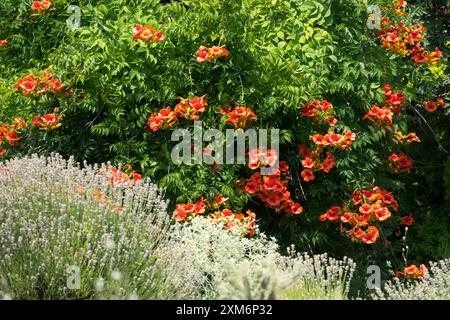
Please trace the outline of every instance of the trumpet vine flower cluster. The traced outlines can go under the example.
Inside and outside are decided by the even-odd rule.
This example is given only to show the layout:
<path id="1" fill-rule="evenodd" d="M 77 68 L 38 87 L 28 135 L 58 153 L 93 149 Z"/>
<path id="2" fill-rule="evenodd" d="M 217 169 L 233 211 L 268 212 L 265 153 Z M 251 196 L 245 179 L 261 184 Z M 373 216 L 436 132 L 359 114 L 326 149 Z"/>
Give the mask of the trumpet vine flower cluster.
<path id="1" fill-rule="evenodd" d="M 147 123 L 145 127 L 147 130 L 155 132 L 161 129 L 167 129 L 174 125 L 174 124 L 178 122 L 178 120 L 176 116 L 169 106 L 168 108 L 164 108 L 162 109 L 158 112 L 154 112 L 147 121 Z"/>
<path id="2" fill-rule="evenodd" d="M 275 150 L 271 149 L 268 149 L 264 151 L 259 149 L 255 149 L 248 152 L 249 160 L 248 166 L 251 170 L 255 170 L 262 167 L 272 167 L 276 162 L 278 160 L 278 156 Z"/>
<path id="3" fill-rule="evenodd" d="M 337 120 L 334 114 L 334 109 L 331 103 L 326 100 L 312 100 L 301 107 L 301 116 L 312 118 L 315 124 L 328 124 L 329 130 L 325 135 L 319 134 L 310 135 L 310 140 L 314 143 L 314 147 L 310 148 L 303 144 L 299 145 L 300 156 L 303 169 L 300 175 L 304 182 L 310 182 L 316 179 L 314 172 L 322 171 L 328 174 L 335 164 L 335 159 L 333 155 L 330 151 L 324 151 L 325 147 L 331 147 L 343 150 L 350 148 L 356 139 L 356 134 L 351 131 L 347 131 L 342 134 L 336 133 L 334 128 L 337 124 Z"/>
<path id="4" fill-rule="evenodd" d="M 395 114 L 400 114 L 401 108 L 405 105 L 406 101 L 406 96 L 400 91 L 393 93 L 390 85 L 386 84 L 384 88 L 385 103 L 381 106 L 374 106 L 365 114 L 364 119 L 367 119 L 373 123 L 380 127 L 385 126 L 392 127 Z"/>
<path id="5" fill-rule="evenodd" d="M 407 6 L 408 5 L 406 1 L 402 0 L 397 0 L 399 1 L 394 1 L 393 7 L 394 9 L 394 14 L 399 15 L 406 15 L 406 11 L 405 10 Z"/>
<path id="6" fill-rule="evenodd" d="M 216 59 L 221 58 L 221 57 L 226 58 L 229 56 L 229 51 L 224 47 L 226 46 L 213 46 L 209 48 L 202 45 L 199 48 L 195 53 L 196 57 L 197 56 L 196 60 L 198 63 L 207 62 L 211 62 Z"/>
<path id="7" fill-rule="evenodd" d="M 43 130 L 47 131 L 51 131 L 56 129 L 62 126 L 61 122 L 64 117 L 64 115 L 62 114 L 58 114 L 58 109 L 55 109 L 55 112 L 53 113 L 46 114 L 42 116 L 34 116 L 33 118 L 32 125 L 33 127 L 38 126 L 42 128 Z"/>
<path id="8" fill-rule="evenodd" d="M 148 120 L 146 124 L 145 129 L 150 131 L 155 132 L 162 129 L 167 129 L 171 127 L 175 124 L 179 122 L 179 118 L 183 118 L 189 121 L 196 121 L 200 119 L 200 115 L 205 111 L 207 104 L 206 96 L 202 96 L 188 99 L 180 97 L 178 98 L 181 100 L 175 107 L 173 111 L 170 107 L 164 108 L 156 112 L 152 113 Z"/>
<path id="9" fill-rule="evenodd" d="M 412 215 L 413 214 L 410 214 L 399 218 L 399 225 L 408 226 L 408 227 L 414 224 L 415 221 Z"/>
<path id="10" fill-rule="evenodd" d="M 31 9 L 37 11 L 38 11 L 38 13 L 32 15 L 42 15 L 45 11 L 49 10 L 52 5 L 51 1 L 45 0 L 41 1 L 34 1 L 32 4 Z"/>
<path id="11" fill-rule="evenodd" d="M 366 244 L 373 244 L 379 239 L 379 228 L 375 225 L 388 219 L 392 216 L 391 210 L 398 211 L 398 204 L 391 193 L 378 187 L 375 187 L 371 190 L 362 189 L 353 191 L 352 200 L 349 205 L 343 203 L 342 207 L 338 206 L 333 206 L 325 213 L 320 216 L 320 221 L 331 221 L 340 222 L 341 228 L 352 241 L 359 242 Z"/>
<path id="12" fill-rule="evenodd" d="M 426 50 L 418 44 L 412 49 L 412 52 L 411 59 L 415 61 L 418 64 L 426 63 L 435 65 L 440 63 L 440 61 L 443 56 L 443 55 L 439 48 L 435 48 L 435 50 L 433 51 L 428 51 Z"/>
<path id="13" fill-rule="evenodd" d="M 99 170 L 99 174 L 107 175 L 109 178 L 109 183 L 112 187 L 117 186 L 121 186 L 130 183 L 134 186 L 137 182 L 142 181 L 142 175 L 133 170 L 133 169 L 129 164 L 123 171 L 115 167 L 110 168 L 106 165 Z"/>
<path id="14" fill-rule="evenodd" d="M 394 115 L 392 111 L 387 107 L 383 107 L 373 106 L 366 114 L 363 119 L 367 119 L 372 122 L 379 126 L 383 126 L 384 125 L 388 126 L 392 126 L 393 122 L 393 117 Z"/>
<path id="15" fill-rule="evenodd" d="M 17 118 L 10 124 L 2 123 L 0 127 L 0 157 L 6 154 L 7 149 L 1 147 L 6 143 L 10 147 L 15 147 L 20 139 L 21 139 L 19 133 L 20 130 L 28 127 L 24 119 L 22 118 Z"/>
<path id="16" fill-rule="evenodd" d="M 390 85 L 386 84 L 384 86 L 385 106 L 386 106 L 391 110 L 397 114 L 400 114 L 400 111 L 402 107 L 406 104 L 406 97 L 404 93 L 400 91 L 398 91 L 394 93 Z"/>
<path id="17" fill-rule="evenodd" d="M 351 131 L 347 131 L 342 134 L 339 134 L 331 131 L 324 135 L 320 134 L 311 135 L 310 140 L 316 145 L 311 149 L 304 145 L 299 145 L 302 166 L 303 168 L 301 175 L 303 181 L 308 182 L 315 180 L 314 172 L 322 171 L 328 174 L 335 165 L 335 159 L 332 153 L 323 149 L 326 147 L 331 147 L 343 150 L 346 150 L 351 147 L 356 138 L 356 134 Z M 323 159 L 323 154 L 326 157 Z"/>
<path id="18" fill-rule="evenodd" d="M 246 214 L 240 213 L 235 213 L 229 209 L 224 209 L 222 210 L 216 211 L 209 216 L 209 220 L 214 223 L 223 224 L 225 230 L 229 230 L 235 227 L 244 227 L 244 236 L 248 236 L 252 237 L 255 233 L 255 228 L 256 224 L 255 220 L 257 215 L 250 210 L 246 210 Z"/>
<path id="19" fill-rule="evenodd" d="M 406 134 L 404 134 L 400 131 L 395 131 L 393 139 L 395 144 L 403 144 L 408 145 L 414 142 L 419 143 L 421 142 L 420 138 L 414 132 Z"/>
<path id="20" fill-rule="evenodd" d="M 253 236 L 255 232 L 256 222 L 256 214 L 247 209 L 246 214 L 240 213 L 236 213 L 229 209 L 223 208 L 229 199 L 220 194 L 211 202 L 201 197 L 196 203 L 191 203 L 177 204 L 173 216 L 176 222 L 189 222 L 194 218 L 200 216 L 206 216 L 212 223 L 223 224 L 225 230 L 229 230 L 239 226 L 240 228 L 244 228 L 243 236 Z"/>
<path id="21" fill-rule="evenodd" d="M 347 131 L 342 134 L 340 134 L 330 131 L 324 135 L 318 134 L 312 135 L 310 138 L 313 143 L 320 148 L 327 147 L 332 147 L 337 148 L 342 150 L 346 150 L 351 147 L 353 143 L 356 139 L 356 134 L 351 131 Z"/>
<path id="22" fill-rule="evenodd" d="M 422 104 L 426 111 L 431 112 L 429 113 L 434 112 L 438 109 L 439 106 L 443 108 L 445 108 L 445 103 L 444 99 L 440 98 L 439 98 L 435 101 L 431 100 L 426 102 L 422 102 Z"/>
<path id="23" fill-rule="evenodd" d="M 304 168 L 301 174 L 303 181 L 308 182 L 315 180 L 314 172 L 321 171 L 329 173 L 335 164 L 335 159 L 331 152 L 325 152 L 325 156 L 326 156 L 324 160 L 320 159 L 323 152 L 322 148 L 318 148 L 310 151 L 307 147 L 303 145 L 300 150 L 301 156 L 302 158 L 301 163 L 303 168 Z"/>
<path id="24" fill-rule="evenodd" d="M 393 173 L 400 173 L 405 172 L 409 173 L 414 164 L 411 158 L 407 155 L 402 152 L 398 154 L 394 153 L 389 156 L 389 161 L 388 166 Z"/>
<path id="25" fill-rule="evenodd" d="M 28 96 L 32 95 L 37 96 L 44 94 L 51 93 L 55 94 L 70 93 L 69 91 L 66 91 L 61 80 L 56 78 L 49 69 L 45 69 L 40 77 L 32 73 L 29 74 L 18 80 L 12 87 L 16 90 L 20 90 L 23 95 Z"/>
<path id="26" fill-rule="evenodd" d="M 290 177 L 288 164 L 284 161 L 279 161 L 279 165 L 278 170 L 269 175 L 263 175 L 259 172 L 254 172 L 248 180 L 243 178 L 238 181 L 237 185 L 240 190 L 259 199 L 262 203 L 278 212 L 282 212 L 289 214 L 297 215 L 303 213 L 303 207 L 292 199 L 288 187 Z M 274 151 L 270 149 L 265 152 L 260 152 L 258 149 L 248 153 L 250 157 L 249 168 L 255 170 L 265 166 L 271 166 L 276 162 L 278 157 Z"/>
<path id="27" fill-rule="evenodd" d="M 179 99 L 181 100 L 175 107 L 174 111 L 177 116 L 185 119 L 189 121 L 198 121 L 200 118 L 200 114 L 204 113 L 206 108 L 207 104 L 206 96 L 204 96 L 187 99 L 180 97 Z"/>
<path id="28" fill-rule="evenodd" d="M 6 142 L 6 147 L 16 147 L 21 139 L 20 135 L 22 130 L 30 128 L 29 127 L 26 120 L 21 117 L 15 117 L 11 123 L 2 123 L 0 127 L 0 157 L 7 153 L 7 149 L 3 148 L 5 147 L 4 143 Z M 47 114 L 42 116 L 34 116 L 32 122 L 32 127 L 40 126 L 44 131 L 50 131 L 58 128 L 62 125 L 61 121 L 64 115 L 58 113 L 59 109 L 55 108 L 54 113 Z"/>
<path id="29" fill-rule="evenodd" d="M 137 41 L 140 40 L 144 42 L 150 42 L 154 43 L 157 42 L 161 42 L 165 40 L 165 36 L 160 31 L 156 31 L 154 27 L 150 25 L 144 25 L 136 24 L 134 28 L 132 30 L 133 36 L 133 40 Z"/>
<path id="30" fill-rule="evenodd" d="M 244 129 L 248 127 L 251 123 L 257 119 L 257 117 L 253 110 L 245 106 L 236 106 L 233 110 L 224 108 L 221 109 L 221 113 L 225 115 L 226 118 L 225 123 L 230 123 L 236 128 L 240 128 Z"/>
<path id="31" fill-rule="evenodd" d="M 395 131 L 393 124 L 395 114 L 400 115 L 402 107 L 404 107 L 406 103 L 406 95 L 400 91 L 394 93 L 390 85 L 386 84 L 384 87 L 385 102 L 382 107 L 374 106 L 368 111 L 363 119 L 367 119 L 378 126 L 383 128 L 390 134 L 394 144 L 400 145 L 408 145 L 414 142 L 421 142 L 418 136 L 414 132 L 406 134 L 404 134 L 400 131 Z M 409 172 L 413 165 L 412 159 L 401 151 L 399 154 L 393 152 L 388 158 L 388 168 L 394 173 Z"/>
<path id="32" fill-rule="evenodd" d="M 422 47 L 421 42 L 425 41 L 426 29 L 422 23 L 410 24 L 402 20 L 398 21 L 396 17 L 405 15 L 406 14 L 405 10 L 407 6 L 406 2 L 402 0 L 394 0 L 392 9 L 389 7 L 383 8 L 389 13 L 393 13 L 394 18 L 390 19 L 387 15 L 383 15 L 381 20 L 382 24 L 381 29 L 378 33 L 378 38 L 381 43 L 381 47 L 387 50 L 403 57 L 410 56 L 412 60 L 419 64 L 425 63 L 433 65 L 434 64 L 439 64 L 442 57 L 442 52 L 437 48 L 433 51 L 429 51 Z"/>
<path id="33" fill-rule="evenodd" d="M 420 267 L 415 266 L 417 265 L 412 265 L 408 267 L 401 271 L 395 272 L 395 276 L 398 278 L 404 277 L 405 278 L 417 280 L 418 279 L 422 279 L 428 272 L 428 270 L 425 265 L 421 264 Z"/>
<path id="34" fill-rule="evenodd" d="M 335 126 L 338 120 L 335 118 L 333 106 L 326 100 L 321 101 L 315 100 L 316 101 L 311 101 L 302 106 L 301 111 L 301 116 L 312 118 L 316 124 L 321 124 L 325 123 L 331 126 Z"/>

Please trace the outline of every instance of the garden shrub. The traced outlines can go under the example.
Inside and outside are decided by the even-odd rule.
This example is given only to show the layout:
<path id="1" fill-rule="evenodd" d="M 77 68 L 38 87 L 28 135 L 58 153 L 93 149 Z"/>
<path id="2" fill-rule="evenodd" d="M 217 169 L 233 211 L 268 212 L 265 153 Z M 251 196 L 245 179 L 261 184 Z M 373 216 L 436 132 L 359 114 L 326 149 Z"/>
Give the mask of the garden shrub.
<path id="1" fill-rule="evenodd" d="M 2 280 L 0 289 L 15 299 L 84 299 L 109 297 L 122 298 L 137 297 L 142 299 L 165 298 L 164 271 L 155 264 L 157 250 L 166 242 L 169 223 L 167 212 L 167 203 L 156 186 L 147 181 L 125 181 L 123 174 L 111 168 L 86 166 L 81 169 L 72 159 L 66 161 L 57 155 L 46 158 L 34 156 L 28 158 L 9 160 L 0 166 L 0 276 Z M 79 269 L 79 288 L 71 287 L 72 266 Z"/>
<path id="2" fill-rule="evenodd" d="M 445 234 L 450 221 L 442 168 L 448 156 L 448 66 L 449 38 L 443 31 L 447 29 L 443 5 L 420 0 L 404 6 L 404 1 L 324 0 L 267 1 L 263 0 L 187 0 L 162 4 L 155 0 L 80 0 L 75 3 L 81 10 L 80 28 L 67 28 L 69 0 L 52 1 L 52 6 L 41 12 L 32 9 L 30 0 L 4 0 L 0 5 L 0 15 L 6 21 L 0 28 L 0 73 L 0 156 L 6 159 L 35 153 L 46 154 L 56 151 L 67 157 L 74 155 L 78 161 L 123 163 L 164 188 L 170 201 L 170 211 L 183 204 L 193 204 L 221 195 L 229 200 L 223 209 L 238 213 L 251 209 L 260 228 L 278 239 L 282 249 L 294 243 L 301 251 L 328 252 L 337 257 L 350 256 L 358 262 L 362 279 L 368 265 L 392 260 L 397 270 L 405 267 L 402 252 L 406 242 L 412 244 L 408 259 L 415 263 L 448 257 L 448 238 Z M 204 128 L 215 128 L 223 132 L 228 128 L 280 129 L 280 160 L 284 161 L 284 171 L 268 183 L 258 178 L 259 169 L 253 165 L 177 165 L 172 162 L 171 151 L 175 144 L 170 138 L 174 128 L 194 130 L 193 120 L 201 120 Z M 368 5 L 377 4 L 383 16 L 379 30 L 369 28 Z M 366 194 L 355 203 L 354 193 Z M 408 237 L 403 241 L 407 224 Z"/>

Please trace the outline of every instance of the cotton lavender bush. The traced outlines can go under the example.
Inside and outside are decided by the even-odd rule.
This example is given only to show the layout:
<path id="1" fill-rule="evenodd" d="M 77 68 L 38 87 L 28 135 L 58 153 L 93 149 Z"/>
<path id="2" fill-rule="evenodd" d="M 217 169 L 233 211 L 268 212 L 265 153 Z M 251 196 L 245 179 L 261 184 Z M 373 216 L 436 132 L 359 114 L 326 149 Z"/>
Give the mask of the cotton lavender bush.
<path id="1" fill-rule="evenodd" d="M 242 261 L 251 260 L 257 260 L 264 256 L 277 252 L 278 246 L 275 241 L 267 238 L 264 234 L 258 233 L 258 236 L 251 238 L 241 237 L 244 230 L 237 226 L 230 230 L 224 230 L 223 225 L 213 223 L 201 216 L 192 220 L 190 224 L 179 223 L 174 226 L 171 232 L 170 240 L 166 246 L 160 250 L 159 263 L 164 265 L 168 274 L 175 275 L 168 279 L 170 285 L 183 299 L 215 299 L 219 297 L 218 285 L 222 280 L 227 272 L 228 265 L 238 264 Z"/>
<path id="2" fill-rule="evenodd" d="M 128 182 L 112 185 L 110 176 L 101 173 L 100 167 L 84 164 L 82 168 L 71 159 L 66 161 L 61 156 L 39 157 L 35 155 L 28 158 L 10 160 L 0 165 L 0 279 L 0 291 L 15 299 L 83 299 L 112 297 L 120 299 L 137 298 L 141 299 L 166 298 L 165 273 L 156 265 L 156 253 L 166 240 L 167 231 L 170 225 L 166 202 L 161 191 L 148 181 Z M 79 270 L 79 287 L 77 282 Z"/>
<path id="3" fill-rule="evenodd" d="M 311 256 L 304 254 L 299 254 L 292 250 L 288 256 L 282 256 L 279 252 L 279 248 L 275 240 L 257 231 L 253 238 L 242 238 L 242 231 L 237 228 L 230 230 L 224 230 L 220 224 L 213 224 L 206 219 L 200 217 L 192 220 L 190 225 L 177 224 L 171 234 L 171 239 L 167 247 L 162 250 L 162 254 L 159 261 L 165 265 L 169 273 L 179 275 L 170 279 L 172 288 L 176 288 L 177 292 L 183 292 L 182 297 L 196 299 L 289 299 L 346 299 L 350 282 L 356 265 L 350 259 L 336 260 L 323 255 Z"/>
<path id="4" fill-rule="evenodd" d="M 375 293 L 372 296 L 373 299 L 389 300 L 450 300 L 450 258 L 436 262 L 430 262 L 429 274 L 428 272 L 423 279 L 416 280 L 412 280 L 393 278 L 395 279 L 385 283 L 382 289 L 377 289 Z"/>

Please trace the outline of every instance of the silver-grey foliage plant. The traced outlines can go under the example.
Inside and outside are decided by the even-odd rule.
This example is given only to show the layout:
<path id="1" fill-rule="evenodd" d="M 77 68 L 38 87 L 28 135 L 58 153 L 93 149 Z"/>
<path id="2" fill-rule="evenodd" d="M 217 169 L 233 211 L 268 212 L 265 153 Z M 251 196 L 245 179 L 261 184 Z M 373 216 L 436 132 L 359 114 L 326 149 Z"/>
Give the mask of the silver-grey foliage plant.
<path id="1" fill-rule="evenodd" d="M 192 220 L 189 225 L 177 224 L 171 234 L 171 240 L 163 252 L 161 259 L 169 273 L 179 275 L 170 278 L 171 286 L 184 294 L 184 298 L 201 299 L 246 299 L 250 300 L 273 299 L 346 299 L 355 266 L 354 262 L 350 259 L 337 260 L 323 255 L 312 256 L 305 254 L 299 254 L 291 250 L 289 256 L 282 256 L 279 252 L 279 247 L 274 238 L 269 238 L 262 233 L 258 231 L 253 238 L 242 238 L 242 231 L 237 228 L 227 231 L 220 225 L 214 224 L 201 216 Z"/>
<path id="2" fill-rule="evenodd" d="M 377 289 L 375 293 L 372 295 L 372 299 L 392 300 L 450 300 L 450 258 L 436 262 L 430 262 L 429 274 L 428 272 L 423 279 L 413 280 L 395 278 L 392 280 L 385 283 L 382 289 Z"/>
<path id="3" fill-rule="evenodd" d="M 80 165 L 71 160 L 64 160 L 61 156 L 39 157 L 35 155 L 27 158 L 10 160 L 0 165 L 0 291 L 6 298 L 45 299 L 137 298 L 165 298 L 165 281 L 162 270 L 155 263 L 157 250 L 166 240 L 169 218 L 163 194 L 155 185 L 147 181 L 138 182 L 115 180 L 109 165 L 100 166 Z"/>

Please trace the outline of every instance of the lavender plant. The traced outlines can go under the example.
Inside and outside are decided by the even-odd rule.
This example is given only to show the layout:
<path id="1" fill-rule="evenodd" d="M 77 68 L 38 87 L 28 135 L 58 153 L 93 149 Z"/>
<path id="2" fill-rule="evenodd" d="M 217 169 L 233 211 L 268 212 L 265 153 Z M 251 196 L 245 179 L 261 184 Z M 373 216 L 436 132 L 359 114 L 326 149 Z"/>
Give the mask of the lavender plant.
<path id="1" fill-rule="evenodd" d="M 345 256 L 341 261 L 330 257 L 325 254 L 311 256 L 305 253 L 300 254 L 293 251 L 287 256 L 282 256 L 278 254 L 271 254 L 256 262 L 245 261 L 233 267 L 229 266 L 230 271 L 221 284 L 221 299 L 254 299 L 258 300 L 265 299 L 298 300 L 343 300 L 347 299 L 350 284 L 355 268 L 355 263 Z"/>
<path id="2" fill-rule="evenodd" d="M 129 182 L 113 181 L 107 167 L 91 166 L 86 164 L 82 167 L 71 159 L 65 161 L 61 156 L 39 157 L 34 155 L 28 158 L 10 160 L 0 165 L 0 278 L 4 278 L 0 285 L 0 292 L 14 299 L 63 299 L 118 298 L 166 298 L 165 273 L 156 264 L 156 251 L 165 243 L 169 222 L 166 202 L 161 191 L 149 181 Z"/>
<path id="3" fill-rule="evenodd" d="M 373 299 L 392 300 L 450 300 L 450 258 L 436 262 L 430 262 L 429 274 L 426 274 L 423 279 L 415 280 L 409 280 L 405 279 L 401 280 L 397 278 L 384 284 L 383 289 L 377 289 L 372 296 Z"/>
<path id="4" fill-rule="evenodd" d="M 289 275 L 291 280 L 285 288 L 280 291 L 279 299 L 302 300 L 308 299 L 325 300 L 343 300 L 347 299 L 351 282 L 356 265 L 350 258 L 344 257 L 340 260 L 330 257 L 326 254 L 316 255 L 312 256 L 305 253 L 300 254 L 296 252 L 292 247 L 288 257 L 283 257 L 283 262 L 278 269 L 283 276 Z"/>

